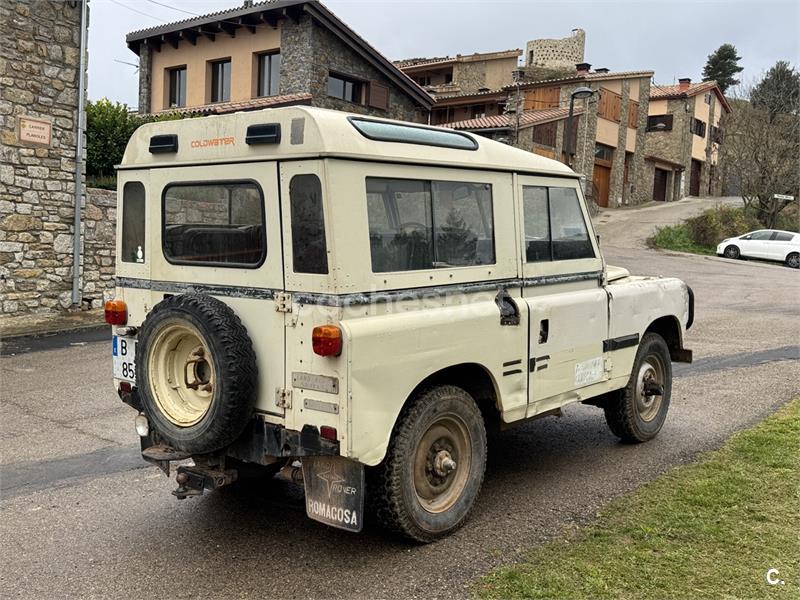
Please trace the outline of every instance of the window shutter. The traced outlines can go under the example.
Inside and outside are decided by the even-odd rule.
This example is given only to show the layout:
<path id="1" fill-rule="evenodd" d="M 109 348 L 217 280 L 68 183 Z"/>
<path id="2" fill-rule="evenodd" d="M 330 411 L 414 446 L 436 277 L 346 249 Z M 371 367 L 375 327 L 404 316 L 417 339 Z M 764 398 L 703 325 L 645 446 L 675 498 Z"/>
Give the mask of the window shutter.
<path id="1" fill-rule="evenodd" d="M 370 107 L 376 108 L 384 110 L 388 109 L 389 103 L 389 88 L 382 84 L 372 81 L 369 85 L 369 98 L 368 103 Z"/>

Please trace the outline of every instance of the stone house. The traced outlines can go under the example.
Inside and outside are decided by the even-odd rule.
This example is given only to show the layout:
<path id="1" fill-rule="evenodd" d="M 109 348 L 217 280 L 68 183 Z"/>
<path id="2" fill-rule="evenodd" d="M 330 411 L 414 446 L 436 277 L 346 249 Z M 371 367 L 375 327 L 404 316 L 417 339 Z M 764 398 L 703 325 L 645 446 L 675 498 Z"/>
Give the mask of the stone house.
<path id="1" fill-rule="evenodd" d="M 395 61 L 394 64 L 432 95 L 473 94 L 488 90 L 496 90 L 512 82 L 512 73 L 517 67 L 519 58 L 522 54 L 521 48 L 496 52 L 428 58 L 417 58 Z"/>
<path id="2" fill-rule="evenodd" d="M 214 114 L 302 103 L 325 108 L 426 123 L 433 98 L 320 3 L 313 0 L 276 0 L 257 4 L 248 1 L 241 7 L 133 32 L 126 36 L 127 46 L 139 56 L 139 113 L 156 113 L 178 111 L 205 114 Z"/>
<path id="3" fill-rule="evenodd" d="M 3 40 L 0 50 L 0 308 L 3 317 L 27 313 L 56 311 L 72 306 L 75 179 L 80 52 L 81 3 L 58 0 L 4 0 L 0 5 Z M 84 308 L 101 305 L 104 294 L 113 288 L 113 242 L 114 198 L 98 192 L 85 198 L 82 240 L 84 249 L 80 287 Z"/>
<path id="4" fill-rule="evenodd" d="M 500 115 L 508 115 L 505 122 L 513 134 L 505 137 L 521 148 L 558 159 L 569 164 L 586 178 L 586 195 L 601 206 L 616 206 L 641 203 L 651 199 L 652 186 L 639 185 L 647 170 L 645 162 L 645 138 L 652 71 L 611 72 L 607 69 L 592 70 L 588 63 L 578 63 L 568 76 L 531 81 L 521 81 L 481 94 L 454 94 L 436 97 L 432 115 L 458 115 L 463 118 L 441 123 L 446 126 L 486 133 L 491 130 L 490 121 L 469 122 L 467 115 L 484 112 L 487 119 Z M 590 98 L 574 100 L 573 136 L 569 154 L 565 152 L 564 137 L 571 95 L 578 87 L 589 88 L 594 92 Z"/>
<path id="5" fill-rule="evenodd" d="M 686 77 L 676 85 L 651 87 L 645 149 L 646 168 L 642 185 L 652 190 L 652 198 L 661 201 L 677 200 L 687 196 L 715 196 L 720 194 L 719 147 L 723 140 L 720 122 L 723 115 L 729 113 L 731 108 L 715 81 L 693 83 Z"/>

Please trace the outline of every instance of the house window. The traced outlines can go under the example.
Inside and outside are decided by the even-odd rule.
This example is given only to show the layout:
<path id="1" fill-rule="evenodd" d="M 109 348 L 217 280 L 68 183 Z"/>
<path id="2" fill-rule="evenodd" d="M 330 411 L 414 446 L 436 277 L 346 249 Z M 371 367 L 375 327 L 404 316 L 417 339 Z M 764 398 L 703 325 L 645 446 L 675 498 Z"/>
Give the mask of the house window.
<path id="1" fill-rule="evenodd" d="M 595 158 L 596 160 L 612 162 L 613 160 L 614 152 L 614 148 L 600 143 L 596 143 L 595 150 Z"/>
<path id="2" fill-rule="evenodd" d="M 362 103 L 362 91 L 363 83 L 358 80 L 340 75 L 335 75 L 329 72 L 328 79 L 328 95 L 345 101 L 360 104 Z"/>
<path id="3" fill-rule="evenodd" d="M 694 118 L 692 118 L 690 125 L 690 131 L 695 135 L 701 137 L 705 137 L 706 131 L 706 124 L 704 121 Z"/>
<path id="4" fill-rule="evenodd" d="M 444 76 L 444 80 L 445 84 L 451 84 L 453 81 L 453 76 L 452 72 L 446 72 Z"/>
<path id="5" fill-rule="evenodd" d="M 186 106 L 186 87 L 187 75 L 186 66 L 174 68 L 168 70 L 169 88 L 169 94 L 168 103 L 170 108 L 181 107 Z"/>
<path id="6" fill-rule="evenodd" d="M 723 143 L 723 134 L 722 130 L 718 127 L 712 125 L 710 134 L 713 142 L 719 144 Z"/>
<path id="7" fill-rule="evenodd" d="M 704 100 L 706 104 L 710 104 L 711 102 L 711 93 L 709 92 L 704 95 Z"/>
<path id="8" fill-rule="evenodd" d="M 419 85 L 423 86 L 427 86 L 431 85 L 431 77 L 429 76 L 422 76 L 417 79 Z"/>
<path id="9" fill-rule="evenodd" d="M 482 118 L 486 116 L 486 105 L 477 105 L 471 107 L 470 112 L 471 118 L 475 119 L 476 118 Z"/>
<path id="10" fill-rule="evenodd" d="M 211 63 L 211 102 L 225 102 L 230 101 L 231 75 L 231 62 L 229 58 L 225 60 L 217 61 Z"/>
<path id="11" fill-rule="evenodd" d="M 647 126 L 646 131 L 650 132 L 655 131 L 671 131 L 673 127 L 673 115 L 669 114 L 663 115 L 648 116 Z"/>
<path id="12" fill-rule="evenodd" d="M 258 72 L 257 97 L 274 96 L 279 93 L 280 73 L 281 57 L 280 53 L 258 54 Z"/>

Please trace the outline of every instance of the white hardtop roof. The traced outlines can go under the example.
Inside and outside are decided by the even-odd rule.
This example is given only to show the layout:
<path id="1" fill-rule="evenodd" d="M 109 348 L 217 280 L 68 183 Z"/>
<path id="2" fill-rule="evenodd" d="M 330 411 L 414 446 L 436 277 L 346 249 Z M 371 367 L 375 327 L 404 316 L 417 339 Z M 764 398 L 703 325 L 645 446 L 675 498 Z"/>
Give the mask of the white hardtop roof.
<path id="1" fill-rule="evenodd" d="M 421 144 L 371 140 L 360 133 L 347 118 L 351 117 L 417 127 L 427 126 L 305 106 L 291 106 L 146 124 L 136 130 L 128 143 L 120 169 L 131 169 L 296 158 L 332 157 L 498 170 L 565 176 L 578 176 L 562 163 L 485 138 L 467 133 L 457 133 L 477 141 L 476 150 L 446 148 Z M 249 145 L 244 141 L 249 125 L 279 123 L 281 130 L 280 143 Z M 177 134 L 178 152 L 150 153 L 151 136 Z M 431 128 L 452 135 L 453 129 Z"/>

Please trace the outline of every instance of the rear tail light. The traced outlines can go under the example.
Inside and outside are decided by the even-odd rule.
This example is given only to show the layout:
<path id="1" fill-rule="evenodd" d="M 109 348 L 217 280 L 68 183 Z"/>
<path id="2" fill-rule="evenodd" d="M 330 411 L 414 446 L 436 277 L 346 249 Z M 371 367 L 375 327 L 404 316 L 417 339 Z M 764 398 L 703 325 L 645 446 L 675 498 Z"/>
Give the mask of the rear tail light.
<path id="1" fill-rule="evenodd" d="M 111 300 L 105 302 L 105 321 L 111 325 L 125 325 L 127 322 L 127 307 L 125 302 L 120 299 Z"/>
<path id="2" fill-rule="evenodd" d="M 343 342 L 341 329 L 334 325 L 322 325 L 314 328 L 312 334 L 312 345 L 314 353 L 323 356 L 337 356 L 341 354 Z"/>
<path id="3" fill-rule="evenodd" d="M 329 426 L 320 426 L 320 436 L 331 441 L 337 441 L 337 429 L 333 427 Z"/>

